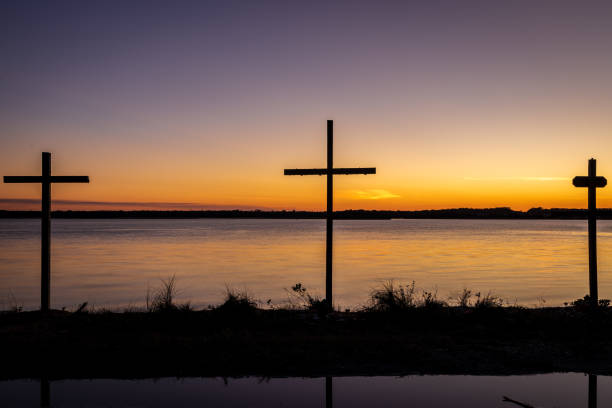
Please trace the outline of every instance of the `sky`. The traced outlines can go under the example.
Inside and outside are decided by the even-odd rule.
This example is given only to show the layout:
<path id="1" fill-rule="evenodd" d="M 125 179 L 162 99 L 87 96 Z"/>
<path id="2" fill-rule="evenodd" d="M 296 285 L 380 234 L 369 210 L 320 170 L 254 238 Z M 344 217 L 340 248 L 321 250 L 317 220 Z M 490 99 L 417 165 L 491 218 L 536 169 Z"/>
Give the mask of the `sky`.
<path id="1" fill-rule="evenodd" d="M 0 2 L 0 175 L 38 175 L 41 170 L 41 151 L 51 151 L 53 175 L 89 175 L 91 184 L 56 184 L 52 188 L 55 209 L 222 209 L 227 208 L 321 210 L 325 208 L 325 177 L 284 177 L 283 168 L 326 167 L 326 119 L 334 120 L 334 165 L 341 167 L 377 167 L 377 175 L 335 176 L 335 208 L 408 210 L 462 207 L 585 207 L 587 194 L 570 183 L 574 175 L 587 175 L 587 159 L 596 157 L 599 175 L 612 176 L 612 3 L 601 1 L 251 1 L 49 1 L 11 0 Z M 40 195 L 40 184 L 0 184 L 0 209 L 35 209 Z M 612 207 L 612 186 L 598 190 L 598 207 Z"/>

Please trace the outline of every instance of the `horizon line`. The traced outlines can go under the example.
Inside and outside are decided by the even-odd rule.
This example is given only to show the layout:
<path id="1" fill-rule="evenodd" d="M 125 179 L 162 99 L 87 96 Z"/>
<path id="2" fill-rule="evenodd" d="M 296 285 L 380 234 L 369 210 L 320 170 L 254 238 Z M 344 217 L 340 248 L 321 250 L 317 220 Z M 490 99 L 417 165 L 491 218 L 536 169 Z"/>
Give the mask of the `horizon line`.
<path id="1" fill-rule="evenodd" d="M 280 212 L 285 211 L 308 212 L 325 212 L 325 209 L 314 210 L 310 209 L 284 208 L 275 208 L 262 206 L 244 205 L 211 204 L 187 202 L 140 202 L 118 201 L 90 201 L 57 199 L 59 200 L 52 200 L 52 204 L 91 206 L 114 207 L 133 207 L 126 209 L 117 208 L 105 209 L 60 209 L 52 211 L 158 211 L 190 211 L 194 212 L 201 211 L 257 211 Z M 516 210 L 509 206 L 475 207 L 458 206 L 458 207 L 408 209 L 362 209 L 364 208 L 352 209 L 334 210 L 334 212 L 348 211 L 407 212 L 430 211 L 461 210 L 497 210 L 506 209 L 517 212 L 526 212 L 533 209 L 552 210 L 556 209 L 573 210 L 581 210 L 587 208 L 575 207 L 549 207 L 535 206 L 525 210 Z M 2 204 L 40 205 L 41 200 L 33 198 L 0 198 L 0 211 L 40 211 L 37 209 L 12 209 L 2 208 Z M 606 209 L 602 207 L 597 210 Z"/>

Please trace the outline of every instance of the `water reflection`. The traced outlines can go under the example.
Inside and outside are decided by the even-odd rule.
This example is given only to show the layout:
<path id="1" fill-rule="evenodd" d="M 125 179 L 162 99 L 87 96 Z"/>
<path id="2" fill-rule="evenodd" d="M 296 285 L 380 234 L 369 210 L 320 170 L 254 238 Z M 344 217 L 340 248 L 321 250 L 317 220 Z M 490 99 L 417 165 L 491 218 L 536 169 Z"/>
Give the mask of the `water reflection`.
<path id="1" fill-rule="evenodd" d="M 43 377 L 40 381 L 40 406 L 43 407 L 50 407 L 50 382 L 48 378 L 47 377 Z"/>
<path id="2" fill-rule="evenodd" d="M 281 378 L 190 378 L 180 379 L 166 378 L 151 380 L 115 380 L 111 379 L 50 381 L 45 376 L 38 381 L 18 380 L 0 382 L 0 397 L 6 406 L 25 407 L 156 407 L 179 406 L 267 407 L 321 407 L 332 408 L 385 406 L 390 407 L 457 407 L 461 408 L 520 407 L 598 407 L 598 398 L 602 406 L 608 406 L 612 400 L 612 377 L 600 376 L 599 380 L 608 385 L 601 388 L 598 397 L 598 375 L 554 374 L 519 376 L 439 376 L 371 377 Z"/>
<path id="3" fill-rule="evenodd" d="M 595 375 L 589 375 L 589 379 L 588 400 L 588 407 L 591 408 L 596 408 L 597 406 L 597 376 Z"/>
<path id="4" fill-rule="evenodd" d="M 333 377 L 327 376 L 325 380 L 325 392 L 326 408 L 333 408 Z"/>
<path id="5" fill-rule="evenodd" d="M 589 374 L 588 377 L 588 402 L 587 404 L 588 408 L 597 408 L 597 375 Z M 534 408 L 536 407 L 527 403 L 516 400 L 506 396 L 503 396 L 503 401 L 525 408 Z"/>
<path id="6" fill-rule="evenodd" d="M 147 288 L 159 285 L 159 280 L 176 274 L 180 291 L 177 302 L 191 301 L 194 306 L 203 307 L 223 301 L 226 284 L 247 289 L 262 301 L 269 299 L 277 305 L 287 301 L 286 289 L 300 281 L 315 294 L 324 293 L 324 242 L 325 220 L 204 220 L 54 220 L 53 253 L 52 308 L 74 308 L 86 301 L 93 306 L 116 307 L 143 306 Z M 444 298 L 465 287 L 484 292 L 491 290 L 510 301 L 529 306 L 537 305 L 543 297 L 548 307 L 581 297 L 588 291 L 588 266 L 586 224 L 583 220 L 408 220 L 365 221 L 338 221 L 335 225 L 334 259 L 336 299 L 340 306 L 355 307 L 363 304 L 374 286 L 387 279 L 395 279 L 405 283 L 414 280 L 419 288 L 437 291 Z M 40 260 L 40 223 L 35 220 L 0 220 L 0 309 L 18 305 L 31 309 L 39 306 Z M 605 279 L 612 260 L 612 220 L 602 220 L 598 237 L 601 298 L 612 298 L 612 279 Z"/>

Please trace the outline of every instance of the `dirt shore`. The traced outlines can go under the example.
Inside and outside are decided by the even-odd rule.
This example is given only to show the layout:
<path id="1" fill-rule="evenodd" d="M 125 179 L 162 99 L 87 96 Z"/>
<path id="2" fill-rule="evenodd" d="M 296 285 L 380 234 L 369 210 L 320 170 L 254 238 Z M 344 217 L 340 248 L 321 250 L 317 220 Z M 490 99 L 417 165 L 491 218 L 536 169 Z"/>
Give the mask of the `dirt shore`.
<path id="1" fill-rule="evenodd" d="M 595 311 L 578 310 L 572 307 L 529 309 L 507 307 L 487 309 L 444 307 L 434 309 L 416 308 L 398 313 L 369 312 L 333 313 L 325 316 L 310 312 L 291 310 L 257 310 L 232 313 L 213 310 L 152 313 L 73 313 L 54 311 L 45 316 L 37 312 L 0 313 L 0 347 L 2 354 L 0 379 L 31 377 L 70 378 L 190 376 L 243 376 L 383 375 L 422 374 L 519 374 L 561 371 L 577 371 L 612 375 L 612 310 L 605 308 Z"/>

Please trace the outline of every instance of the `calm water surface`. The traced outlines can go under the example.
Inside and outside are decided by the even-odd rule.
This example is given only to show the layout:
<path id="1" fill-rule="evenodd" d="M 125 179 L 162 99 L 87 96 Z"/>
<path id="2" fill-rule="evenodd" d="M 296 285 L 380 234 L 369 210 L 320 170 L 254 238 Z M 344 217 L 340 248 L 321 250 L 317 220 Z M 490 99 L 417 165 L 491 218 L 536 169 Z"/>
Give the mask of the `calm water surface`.
<path id="1" fill-rule="evenodd" d="M 589 376 L 574 373 L 518 376 L 448 376 L 370 377 L 304 378 L 243 378 L 237 379 L 205 378 L 129 380 L 102 379 L 94 380 L 61 380 L 48 383 L 48 401 L 51 407 L 275 407 L 386 407 L 469 408 L 516 407 L 517 405 L 502 401 L 503 396 L 538 407 L 584 408 L 608 407 L 612 402 L 612 377 L 591 377 L 592 384 L 598 385 L 591 388 L 589 405 Z M 41 382 L 33 380 L 0 381 L 0 397 L 4 405 L 12 407 L 40 407 Z"/>
<path id="2" fill-rule="evenodd" d="M 143 306 L 147 288 L 159 287 L 160 279 L 176 274 L 180 301 L 190 301 L 199 308 L 222 301 L 226 285 L 239 289 L 246 289 L 260 301 L 281 304 L 287 301 L 287 288 L 300 281 L 314 294 L 324 294 L 325 220 L 259 220 L 215 219 L 167 220 L 52 220 L 52 308 L 72 307 L 85 301 L 99 307 Z M 475 291 L 492 292 L 511 302 L 528 306 L 555 305 L 583 296 L 588 290 L 586 221 L 522 220 L 368 220 L 364 221 L 336 221 L 334 238 L 335 298 L 340 307 L 356 307 L 366 303 L 369 292 L 383 281 L 393 279 L 404 284 L 416 281 L 417 288 L 438 292 L 439 296 L 445 298 L 466 287 Z M 38 220 L 0 220 L 0 309 L 16 304 L 32 309 L 39 304 L 39 273 L 40 229 Z M 612 298 L 612 279 L 610 275 L 612 242 L 612 221 L 600 221 L 598 238 L 600 297 Z"/>

